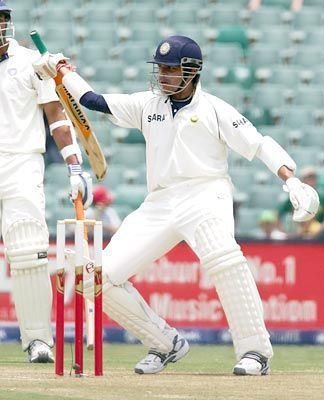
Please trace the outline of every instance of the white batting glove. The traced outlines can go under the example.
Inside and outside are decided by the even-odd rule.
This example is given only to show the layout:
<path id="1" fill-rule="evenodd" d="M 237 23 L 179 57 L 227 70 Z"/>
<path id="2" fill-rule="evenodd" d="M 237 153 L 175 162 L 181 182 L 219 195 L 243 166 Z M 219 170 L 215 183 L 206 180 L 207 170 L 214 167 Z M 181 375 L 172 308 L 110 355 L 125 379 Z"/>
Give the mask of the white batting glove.
<path id="1" fill-rule="evenodd" d="M 283 187 L 284 191 L 288 192 L 290 200 L 294 208 L 293 220 L 297 222 L 307 221 L 313 218 L 316 214 L 318 210 L 319 206 L 319 198 L 318 194 L 315 189 L 311 187 L 311 186 L 301 182 L 297 177 L 288 178 Z"/>
<path id="2" fill-rule="evenodd" d="M 55 54 L 45 53 L 36 61 L 32 64 L 35 72 L 41 79 L 46 80 L 57 77 L 57 65 L 60 63 L 64 62 L 69 59 L 66 57 L 61 53 L 59 53 Z"/>
<path id="3" fill-rule="evenodd" d="M 78 164 L 68 164 L 69 174 L 70 179 L 71 191 L 70 196 L 72 201 L 77 198 L 79 191 L 82 195 L 82 201 L 85 210 L 91 205 L 93 200 L 92 185 L 92 180 L 91 176 L 87 172 L 83 172 L 81 166 Z"/>

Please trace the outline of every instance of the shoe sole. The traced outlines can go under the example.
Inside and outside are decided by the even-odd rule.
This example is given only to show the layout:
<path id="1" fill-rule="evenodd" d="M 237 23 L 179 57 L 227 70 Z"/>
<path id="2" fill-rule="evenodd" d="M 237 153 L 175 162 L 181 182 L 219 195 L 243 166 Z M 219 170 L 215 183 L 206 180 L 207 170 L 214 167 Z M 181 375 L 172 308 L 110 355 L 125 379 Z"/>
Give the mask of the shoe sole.
<path id="1" fill-rule="evenodd" d="M 246 375 L 253 376 L 261 376 L 268 375 L 270 371 L 269 366 L 268 366 L 259 372 L 260 373 L 255 374 L 251 374 L 253 373 L 248 374 L 245 369 L 241 368 L 238 367 L 234 368 L 233 373 L 234 375 L 243 376 L 248 376 Z"/>
<path id="2" fill-rule="evenodd" d="M 54 363 L 54 360 L 49 357 L 48 354 L 44 353 L 40 353 L 39 355 L 38 353 L 38 357 L 32 360 L 30 358 L 30 363 Z"/>

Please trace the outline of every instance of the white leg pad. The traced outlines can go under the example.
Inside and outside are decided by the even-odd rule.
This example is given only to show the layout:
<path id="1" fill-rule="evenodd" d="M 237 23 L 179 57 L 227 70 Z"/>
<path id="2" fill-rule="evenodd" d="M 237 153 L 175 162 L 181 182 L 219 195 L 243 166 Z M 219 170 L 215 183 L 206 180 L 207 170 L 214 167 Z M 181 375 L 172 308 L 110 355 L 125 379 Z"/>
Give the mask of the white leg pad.
<path id="1" fill-rule="evenodd" d="M 171 351 L 173 347 L 173 339 L 178 333 L 176 329 L 172 328 L 152 310 L 139 293 L 130 282 L 117 286 L 112 285 L 108 280 L 107 275 L 103 274 L 103 306 L 104 312 L 108 314 L 111 318 L 137 338 L 147 347 L 156 349 L 160 352 L 167 353 Z M 84 286 L 84 296 L 93 300 L 93 278 L 92 273 L 85 275 Z"/>
<path id="2" fill-rule="evenodd" d="M 36 339 L 44 342 L 50 346 L 53 346 L 53 339 L 51 329 L 51 322 L 50 317 L 52 301 L 52 289 L 48 269 L 47 251 L 48 247 L 48 235 L 47 230 L 39 221 L 30 219 L 31 220 L 22 220 L 15 223 L 10 227 L 4 239 L 6 255 L 11 267 L 11 275 L 12 289 L 16 312 L 21 335 L 23 349 L 26 350 L 31 342 Z"/>
<path id="3" fill-rule="evenodd" d="M 247 262 L 233 236 L 223 228 L 222 222 L 216 219 L 210 219 L 202 223 L 197 229 L 195 237 L 196 241 L 196 251 L 200 258 L 202 266 L 207 271 L 215 286 L 228 322 L 233 341 L 236 356 L 239 361 L 247 351 L 254 351 L 259 353 L 269 359 L 273 354 L 272 347 L 269 339 L 269 335 L 264 324 L 262 303 L 253 277 L 248 267 Z"/>
<path id="4" fill-rule="evenodd" d="M 176 329 L 172 328 L 150 308 L 138 291 L 137 291 L 128 280 L 125 284 L 116 286 L 109 281 L 107 275 L 103 273 L 103 306 L 104 310 L 110 317 L 140 340 L 147 347 L 155 349 L 163 353 L 168 353 L 172 350 L 174 345 L 173 340 L 178 333 Z M 83 270 L 84 274 L 84 296 L 93 301 L 94 286 L 93 269 L 90 265 L 94 263 L 85 256 L 83 260 L 84 266 Z M 74 264 L 75 253 L 67 248 L 65 254 L 68 265 L 70 266 Z"/>
<path id="5" fill-rule="evenodd" d="M 177 333 L 176 329 L 172 328 L 152 310 L 139 293 L 129 281 L 120 286 L 110 286 L 104 293 L 104 311 L 119 324 L 130 332 L 142 342 L 147 347 L 156 349 L 160 352 L 167 353 L 171 351 L 173 347 L 173 340 Z"/>

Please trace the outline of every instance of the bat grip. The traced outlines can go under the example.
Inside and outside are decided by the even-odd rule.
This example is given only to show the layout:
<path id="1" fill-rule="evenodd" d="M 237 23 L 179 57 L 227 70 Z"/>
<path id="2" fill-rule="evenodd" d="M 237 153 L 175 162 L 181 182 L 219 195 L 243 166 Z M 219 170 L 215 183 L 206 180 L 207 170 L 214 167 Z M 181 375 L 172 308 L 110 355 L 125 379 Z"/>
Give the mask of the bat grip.
<path id="1" fill-rule="evenodd" d="M 85 218 L 85 214 L 82 201 L 82 195 L 79 191 L 77 198 L 74 200 L 74 204 L 76 219 L 79 220 L 84 220 Z M 84 238 L 87 242 L 88 240 L 88 233 L 87 226 L 84 226 Z"/>
<path id="2" fill-rule="evenodd" d="M 40 53 L 40 54 L 44 55 L 42 54 L 48 53 L 48 50 L 46 46 L 39 33 L 35 30 L 34 30 L 30 32 L 30 36 L 33 42 Z M 62 75 L 58 73 L 56 77 L 54 78 L 56 85 L 57 86 L 62 84 Z"/>
<path id="3" fill-rule="evenodd" d="M 39 52 L 42 54 L 44 54 L 48 52 L 48 50 L 45 44 L 41 38 L 39 34 L 36 30 L 34 30 L 30 32 L 30 36 Z"/>

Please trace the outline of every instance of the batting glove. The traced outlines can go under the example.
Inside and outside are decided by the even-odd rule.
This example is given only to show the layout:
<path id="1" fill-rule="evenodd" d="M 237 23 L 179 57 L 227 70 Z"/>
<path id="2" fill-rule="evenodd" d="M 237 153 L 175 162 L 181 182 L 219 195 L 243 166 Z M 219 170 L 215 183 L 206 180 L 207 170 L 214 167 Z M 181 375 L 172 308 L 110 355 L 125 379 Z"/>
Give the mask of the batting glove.
<path id="1" fill-rule="evenodd" d="M 70 195 L 72 202 L 77 198 L 79 191 L 82 195 L 82 201 L 85 210 L 91 205 L 93 200 L 92 185 L 92 180 L 91 176 L 87 172 L 83 172 L 81 166 L 78 164 L 72 164 L 68 165 L 70 181 L 71 189 Z"/>
<path id="2" fill-rule="evenodd" d="M 32 64 L 35 72 L 41 79 L 46 80 L 57 77 L 57 67 L 58 65 L 62 65 L 62 63 L 65 63 L 68 58 L 66 57 L 61 53 L 59 53 L 55 54 L 45 53 L 36 61 Z"/>
<path id="3" fill-rule="evenodd" d="M 301 182 L 297 177 L 288 178 L 283 187 L 284 191 L 288 192 L 290 200 L 294 208 L 293 219 L 296 223 L 297 222 L 307 221 L 313 218 L 316 214 L 318 210 L 319 206 L 319 198 L 318 194 L 315 189 L 310 186 L 306 184 Z"/>

